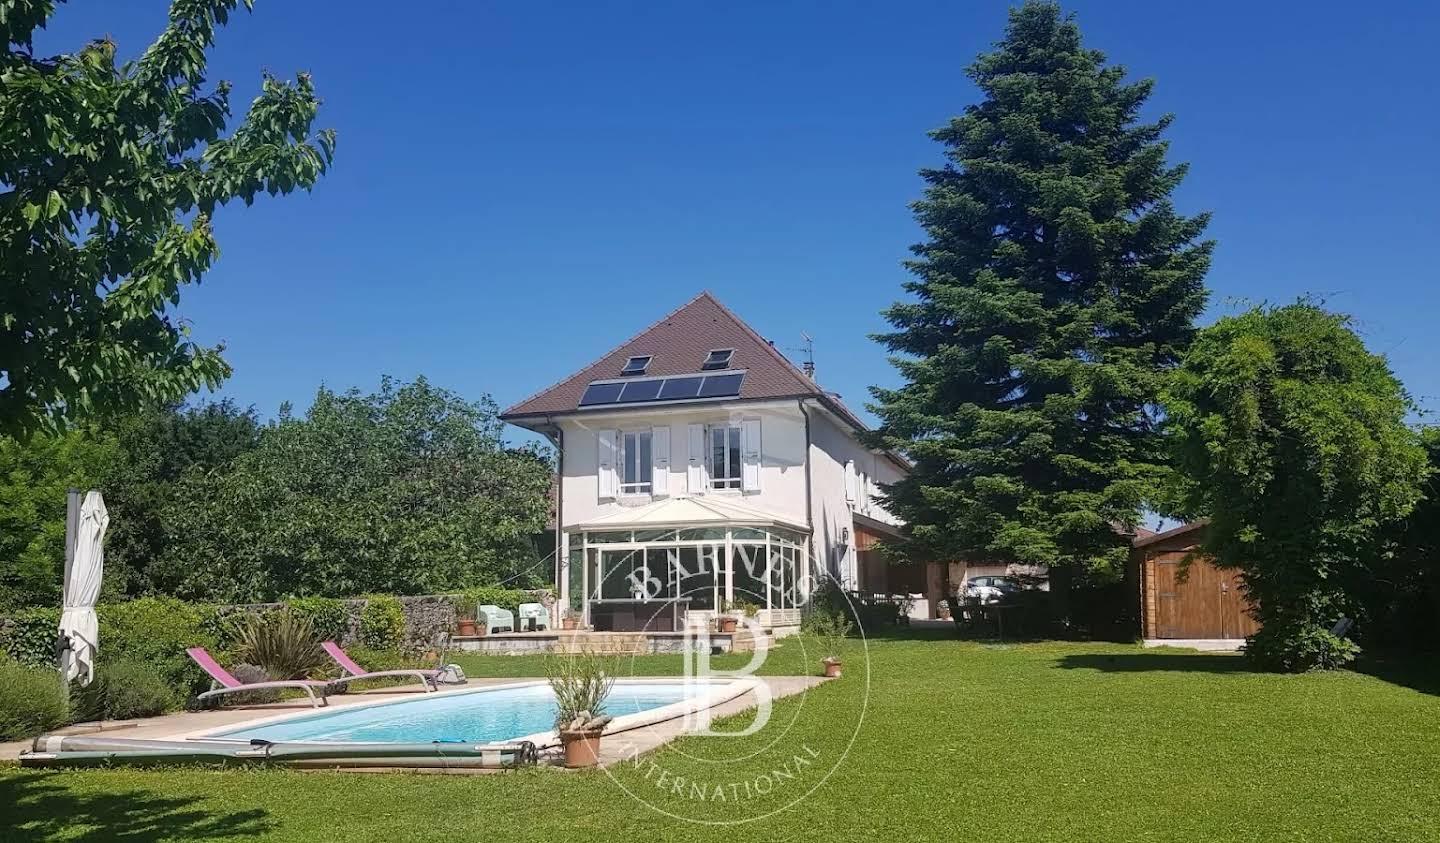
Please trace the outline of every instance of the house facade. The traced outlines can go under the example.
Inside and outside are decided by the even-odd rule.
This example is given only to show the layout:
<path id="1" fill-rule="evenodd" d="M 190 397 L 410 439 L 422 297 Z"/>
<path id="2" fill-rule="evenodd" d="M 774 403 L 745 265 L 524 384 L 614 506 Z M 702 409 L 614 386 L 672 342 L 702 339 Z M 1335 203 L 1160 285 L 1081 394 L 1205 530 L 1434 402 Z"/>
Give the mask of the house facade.
<path id="1" fill-rule="evenodd" d="M 800 610 L 821 578 L 831 578 L 849 591 L 859 588 L 865 578 L 863 554 L 885 535 L 898 535 L 902 525 L 880 503 L 878 487 L 904 476 L 904 459 L 861 443 L 864 424 L 841 402 L 715 299 L 704 292 L 578 372 L 505 410 L 502 419 L 549 437 L 558 452 L 557 582 L 561 605 L 579 613 L 598 630 L 702 623 L 725 608 L 750 603 L 765 628 L 782 629 L 799 625 Z"/>

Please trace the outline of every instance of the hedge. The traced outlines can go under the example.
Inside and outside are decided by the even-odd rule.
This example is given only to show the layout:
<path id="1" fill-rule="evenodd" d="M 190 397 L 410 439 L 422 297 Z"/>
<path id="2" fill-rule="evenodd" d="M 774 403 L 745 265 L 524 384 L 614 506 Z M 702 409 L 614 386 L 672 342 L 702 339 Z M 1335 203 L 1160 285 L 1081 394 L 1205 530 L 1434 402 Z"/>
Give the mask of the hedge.
<path id="1" fill-rule="evenodd" d="M 18 740 L 28 738 L 62 725 L 69 721 L 67 701 L 55 668 L 34 667 L 6 658 L 0 658 L 0 741 Z"/>
<path id="2" fill-rule="evenodd" d="M 370 595 L 365 598 L 365 604 L 360 613 L 359 634 L 360 643 L 373 650 L 384 650 L 399 649 L 403 641 L 406 623 L 404 609 L 400 601 L 395 597 L 386 595 Z"/>
<path id="3" fill-rule="evenodd" d="M 18 610 L 0 620 L 0 650 L 11 659 L 22 664 L 34 667 L 52 667 L 56 665 L 55 645 L 57 638 L 60 615 L 59 608 L 37 607 Z"/>
<path id="4" fill-rule="evenodd" d="M 539 602 L 534 592 L 521 589 L 510 589 L 499 587 L 480 587 L 465 590 L 455 597 L 461 602 L 457 608 L 472 611 L 479 605 L 493 605 L 511 612 L 517 612 L 519 604 L 527 602 Z"/>

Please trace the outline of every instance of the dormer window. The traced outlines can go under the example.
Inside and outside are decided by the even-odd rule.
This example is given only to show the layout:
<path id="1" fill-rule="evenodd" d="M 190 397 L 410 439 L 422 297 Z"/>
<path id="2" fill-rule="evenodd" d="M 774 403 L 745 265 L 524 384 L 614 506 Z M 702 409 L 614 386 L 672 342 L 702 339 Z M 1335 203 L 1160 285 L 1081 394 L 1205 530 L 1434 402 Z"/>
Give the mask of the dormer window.
<path id="1" fill-rule="evenodd" d="M 652 356 L 631 356 L 627 361 L 620 374 L 623 376 L 628 376 L 641 375 L 645 373 L 652 359 Z"/>
<path id="2" fill-rule="evenodd" d="M 729 367 L 734 350 L 730 348 L 711 350 L 707 358 L 702 366 L 702 370 L 711 370 L 724 369 Z"/>

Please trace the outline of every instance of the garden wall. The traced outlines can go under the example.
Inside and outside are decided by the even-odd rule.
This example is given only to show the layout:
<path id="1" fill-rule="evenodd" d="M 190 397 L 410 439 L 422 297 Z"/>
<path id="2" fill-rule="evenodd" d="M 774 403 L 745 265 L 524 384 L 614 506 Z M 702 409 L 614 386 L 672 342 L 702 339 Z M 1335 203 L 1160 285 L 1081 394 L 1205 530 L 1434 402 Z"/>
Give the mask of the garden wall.
<path id="1" fill-rule="evenodd" d="M 404 628 L 398 647 L 405 652 L 418 653 L 435 648 L 444 635 L 455 630 L 458 606 L 479 603 L 494 604 L 513 612 L 521 602 L 538 602 L 550 608 L 555 599 L 550 589 L 526 590 L 513 590 L 489 588 L 471 590 L 458 595 L 427 595 L 386 598 L 398 601 L 404 620 Z M 337 601 L 344 606 L 346 617 L 338 642 L 343 646 L 361 643 L 364 612 L 373 599 L 361 597 Z M 221 618 L 241 613 L 258 614 L 282 609 L 297 602 L 285 603 L 234 604 L 217 606 L 216 610 Z"/>

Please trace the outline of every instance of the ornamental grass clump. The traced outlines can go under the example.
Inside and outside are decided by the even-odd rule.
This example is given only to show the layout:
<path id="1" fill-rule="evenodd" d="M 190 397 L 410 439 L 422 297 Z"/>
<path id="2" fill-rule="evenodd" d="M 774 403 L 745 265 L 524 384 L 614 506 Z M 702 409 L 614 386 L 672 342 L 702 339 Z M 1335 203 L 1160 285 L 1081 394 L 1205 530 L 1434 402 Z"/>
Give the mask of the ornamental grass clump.
<path id="1" fill-rule="evenodd" d="M 261 666 L 272 679 L 305 679 L 328 663 L 309 619 L 285 610 L 262 615 L 253 615 L 241 622 L 236 635 L 235 654 L 239 660 Z"/>
<path id="2" fill-rule="evenodd" d="M 587 653 L 548 657 L 545 664 L 546 674 L 556 699 L 555 728 L 561 732 L 600 732 L 614 719 L 604 713 L 604 705 L 614 686 L 616 676 L 605 659 L 595 653 Z"/>
<path id="3" fill-rule="evenodd" d="M 822 653 L 822 662 L 839 661 L 845 640 L 854 629 L 852 622 L 840 612 L 820 611 L 813 614 L 804 625 L 804 631 L 816 639 Z"/>

